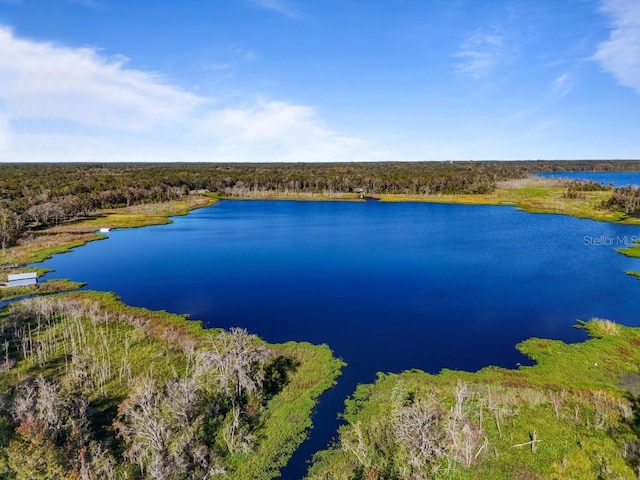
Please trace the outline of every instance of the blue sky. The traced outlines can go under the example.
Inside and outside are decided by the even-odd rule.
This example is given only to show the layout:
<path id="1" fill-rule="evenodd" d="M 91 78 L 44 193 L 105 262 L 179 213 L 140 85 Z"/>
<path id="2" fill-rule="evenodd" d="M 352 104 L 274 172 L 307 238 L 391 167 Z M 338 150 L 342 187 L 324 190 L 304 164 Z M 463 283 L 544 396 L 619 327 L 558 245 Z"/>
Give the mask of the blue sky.
<path id="1" fill-rule="evenodd" d="M 640 0 L 199 0 L 184 2 L 156 0 L 0 0 L 0 161 L 290 161 L 400 161 L 486 159 L 583 159 L 640 158 Z"/>

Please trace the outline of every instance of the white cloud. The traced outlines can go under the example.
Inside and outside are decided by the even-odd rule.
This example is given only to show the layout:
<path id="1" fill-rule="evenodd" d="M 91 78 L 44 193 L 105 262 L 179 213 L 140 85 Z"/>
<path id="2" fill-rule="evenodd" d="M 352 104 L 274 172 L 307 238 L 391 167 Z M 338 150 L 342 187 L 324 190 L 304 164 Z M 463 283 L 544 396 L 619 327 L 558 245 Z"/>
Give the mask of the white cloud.
<path id="1" fill-rule="evenodd" d="M 296 18 L 300 15 L 298 13 L 288 0 L 248 0 L 252 3 L 257 6 L 264 9 L 271 10 L 291 18 Z"/>
<path id="2" fill-rule="evenodd" d="M 553 80 L 552 85 L 552 93 L 556 98 L 564 96 L 570 92 L 573 87 L 573 83 L 571 77 L 568 73 L 563 73 Z"/>
<path id="3" fill-rule="evenodd" d="M 298 105 L 292 105 L 285 102 L 269 102 L 261 101 L 256 105 L 249 108 L 226 108 L 211 114 L 205 123 L 206 127 L 218 130 L 222 128 L 233 130 L 246 141 L 261 141 L 275 137 L 284 138 L 299 131 L 321 133 L 324 129 L 318 125 L 314 110 L 310 107 Z"/>
<path id="4" fill-rule="evenodd" d="M 503 37 L 501 35 L 479 29 L 470 34 L 464 41 L 454 56 L 463 60 L 457 65 L 457 71 L 462 75 L 477 80 L 489 75 L 498 64 L 503 61 L 506 55 L 506 50 Z"/>
<path id="5" fill-rule="evenodd" d="M 610 37 L 599 45 L 593 59 L 599 63 L 604 70 L 612 74 L 620 84 L 630 87 L 640 94 L 640 2 L 636 0 L 603 0 L 601 4 L 601 11 L 609 17 L 611 26 Z"/>
<path id="6" fill-rule="evenodd" d="M 368 158 L 366 142 L 343 135 L 326 126 L 315 107 L 261 98 L 237 106 L 231 98 L 211 98 L 198 95 L 171 84 L 161 75 L 130 68 L 125 58 L 107 58 L 94 48 L 72 48 L 18 38 L 10 29 L 0 27 L 0 121 L 0 156 L 0 161 L 270 161 L 350 161 Z"/>
<path id="7" fill-rule="evenodd" d="M 371 154 L 365 151 L 367 145 L 364 141 L 342 135 L 326 126 L 314 108 L 281 101 L 258 100 L 255 105 L 244 107 L 231 107 L 209 112 L 199 123 L 197 135 L 215 135 L 218 139 L 217 156 L 239 158 L 247 155 L 249 148 L 257 150 L 260 156 L 257 160 L 277 158 L 283 161 L 353 161 L 367 159 Z"/>
<path id="8" fill-rule="evenodd" d="M 167 84 L 157 75 L 126 68 L 126 58 L 108 59 L 101 57 L 95 49 L 87 48 L 70 49 L 16 38 L 11 31 L 0 27 L 0 93 L 4 99 L 12 119 L 65 120 L 98 126 L 125 129 L 135 131 L 147 129 L 157 123 L 182 117 L 197 106 L 204 104 L 206 100 Z"/>
<path id="9" fill-rule="evenodd" d="M 0 113 L 0 154 L 8 150 L 9 144 L 9 122 L 8 118 L 6 114 Z"/>

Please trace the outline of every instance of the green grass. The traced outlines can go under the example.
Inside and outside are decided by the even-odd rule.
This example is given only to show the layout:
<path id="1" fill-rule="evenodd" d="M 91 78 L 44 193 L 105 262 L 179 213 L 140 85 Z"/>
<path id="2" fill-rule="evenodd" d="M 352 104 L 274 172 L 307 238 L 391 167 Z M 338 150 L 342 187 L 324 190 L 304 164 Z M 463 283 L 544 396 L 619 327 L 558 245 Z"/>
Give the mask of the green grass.
<path id="1" fill-rule="evenodd" d="M 90 219 L 75 223 L 72 227 L 79 227 L 83 229 L 96 230 L 103 227 L 114 229 L 123 228 L 136 228 L 154 225 L 159 225 L 171 223 L 170 217 L 186 215 L 195 208 L 199 208 L 217 203 L 218 198 L 214 196 L 200 196 L 188 196 L 175 201 L 152 204 L 145 204 L 116 209 L 107 210 L 100 212 Z"/>
<path id="2" fill-rule="evenodd" d="M 600 208 L 601 203 L 612 195 L 610 191 L 604 191 L 582 192 L 582 198 L 571 199 L 562 197 L 567 188 L 557 185 L 557 182 L 551 182 L 541 179 L 532 178 L 523 180 L 515 185 L 506 184 L 497 188 L 494 192 L 487 194 L 461 194 L 408 196 L 404 195 L 380 195 L 376 196 L 379 200 L 389 202 L 402 202 L 409 201 L 474 205 L 506 205 L 515 206 L 529 213 L 560 214 L 603 221 L 630 224 L 640 224 L 640 219 Z"/>
<path id="3" fill-rule="evenodd" d="M 283 466 L 304 439 L 311 425 L 311 413 L 315 407 L 317 396 L 334 385 L 337 373 L 344 364 L 332 357 L 331 351 L 327 346 L 315 347 L 305 343 L 301 344 L 291 342 L 276 347 L 283 354 L 297 359 L 300 363 L 295 376 L 280 394 L 270 402 L 265 415 L 266 420 L 262 442 L 254 453 L 238 462 L 233 478 L 252 479 L 270 479 L 277 475 L 279 468 Z"/>
<path id="4" fill-rule="evenodd" d="M 56 293 L 78 289 L 85 285 L 84 283 L 76 282 L 66 279 L 61 279 L 57 280 L 49 280 L 35 285 L 11 287 L 0 287 L 0 301 L 31 295 L 36 295 Z"/>
<path id="5" fill-rule="evenodd" d="M 0 265 L 6 268 L 5 273 L 12 273 L 17 269 L 23 269 L 25 264 L 40 263 L 50 258 L 56 254 L 65 253 L 75 248 L 82 246 L 91 241 L 99 240 L 107 238 L 106 236 L 97 234 L 68 235 L 62 234 L 54 234 L 45 236 L 41 233 L 33 239 L 19 246 L 12 247 L 3 252 L 0 252 Z"/>
<path id="6" fill-rule="evenodd" d="M 493 192 L 485 194 L 443 194 L 421 195 L 393 194 L 377 194 L 369 196 L 385 202 L 418 202 L 475 205 L 514 205 L 527 212 L 534 213 L 560 214 L 603 221 L 630 224 L 640 224 L 640 218 L 628 216 L 620 212 L 615 212 L 600 208 L 601 204 L 611 196 L 610 190 L 580 192 L 579 198 L 565 198 L 565 193 L 567 189 L 560 180 L 527 177 L 522 179 L 500 182 Z M 267 193 L 263 195 L 254 195 L 240 198 L 232 197 L 232 200 L 266 199 L 275 200 L 330 200 L 363 201 L 355 194 L 339 194 L 329 197 L 318 194 L 294 194 L 288 195 Z"/>
<path id="7" fill-rule="evenodd" d="M 477 455 L 469 468 L 453 460 L 448 471 L 443 467 L 428 478 L 465 479 L 489 478 L 498 480 L 515 478 L 536 479 L 548 478 L 563 479 L 636 478 L 635 467 L 638 458 L 626 459 L 623 452 L 639 441 L 635 397 L 640 391 L 640 329 L 621 326 L 604 320 L 593 320 L 581 325 L 593 338 L 577 344 L 533 338 L 518 345 L 519 350 L 536 361 L 537 365 L 513 370 L 489 367 L 474 373 L 446 370 L 435 376 L 416 370 L 399 374 L 380 374 L 375 384 L 361 385 L 347 402 L 344 416 L 348 424 L 339 431 L 344 444 L 353 440 L 359 428 L 367 450 L 367 466 L 340 443 L 316 456 L 308 479 L 411 478 L 397 472 L 410 472 L 404 446 L 392 435 L 398 396 L 402 397 L 406 405 L 427 398 L 434 398 L 445 413 L 452 411 L 457 384 L 467 385 L 471 394 L 463 403 L 466 421 L 481 429 L 486 445 L 476 444 L 472 454 Z M 529 443 L 533 432 L 540 441 L 534 453 Z"/>
<path id="8" fill-rule="evenodd" d="M 627 248 L 616 249 L 617 252 L 628 257 L 633 258 L 640 258 L 640 245 L 636 240 L 635 244 Z M 624 273 L 629 275 L 634 276 L 640 280 L 640 272 L 638 271 L 629 270 Z"/>
<path id="9" fill-rule="evenodd" d="M 185 376 L 187 368 L 187 358 L 183 345 L 193 341 L 199 348 L 219 334 L 220 330 L 203 328 L 200 322 L 187 320 L 185 316 L 124 305 L 114 294 L 88 291 L 65 294 L 59 298 L 65 300 L 98 305 L 99 311 L 95 318 L 101 318 L 102 312 L 109 314 L 109 321 L 96 322 L 84 317 L 80 325 L 73 328 L 83 330 L 86 337 L 86 350 L 97 359 L 107 358 L 111 372 L 107 380 L 90 391 L 89 398 L 96 413 L 95 423 L 103 426 L 98 438 L 113 436 L 110 426 L 118 405 L 128 393 L 130 384 L 129 375 L 122 374 L 122 368 L 127 358 L 131 369 L 130 377 L 134 379 L 150 375 L 161 385 L 176 377 Z M 331 350 L 325 345 L 316 346 L 306 343 L 289 343 L 268 346 L 276 355 L 291 359 L 296 368 L 290 369 L 288 381 L 267 403 L 254 434 L 257 440 L 255 448 L 247 453 L 230 455 L 227 459 L 228 479 L 272 479 L 302 441 L 311 425 L 311 415 L 319 395 L 333 385 L 344 363 L 333 357 Z M 66 374 L 71 346 L 68 334 L 69 325 L 60 322 L 39 333 L 34 339 L 56 338 L 58 343 L 54 352 L 43 362 L 27 359 L 19 361 L 15 367 L 0 376 L 0 394 L 8 392 L 24 378 L 39 375 L 61 378 Z"/>
<path id="10" fill-rule="evenodd" d="M 170 217 L 184 215 L 194 209 L 215 204 L 219 199 L 208 195 L 191 195 L 179 200 L 155 204 L 138 205 L 124 208 L 105 211 L 97 213 L 91 218 L 68 224 L 64 224 L 44 230 L 35 231 L 19 245 L 5 250 L 0 250 L 0 267 L 4 267 L 4 273 L 11 269 L 21 268 L 23 265 L 42 262 L 54 255 L 67 252 L 73 249 L 84 245 L 89 242 L 109 238 L 105 235 L 97 233 L 98 229 L 105 227 L 113 229 L 118 228 L 132 228 L 171 223 Z"/>
<path id="11" fill-rule="evenodd" d="M 617 252 L 629 257 L 636 258 L 640 258 L 640 245 L 632 245 L 631 247 L 618 249 L 616 250 Z"/>

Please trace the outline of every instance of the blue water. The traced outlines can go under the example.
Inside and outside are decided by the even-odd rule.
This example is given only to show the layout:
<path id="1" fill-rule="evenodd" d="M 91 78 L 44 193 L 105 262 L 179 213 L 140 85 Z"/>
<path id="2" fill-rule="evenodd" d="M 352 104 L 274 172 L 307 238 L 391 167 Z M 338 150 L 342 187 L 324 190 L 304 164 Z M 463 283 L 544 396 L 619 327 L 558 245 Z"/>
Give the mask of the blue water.
<path id="1" fill-rule="evenodd" d="M 612 183 L 614 187 L 623 187 L 631 185 L 638 187 L 640 186 L 640 172 L 590 172 L 549 172 L 537 174 L 539 176 L 549 178 L 563 178 L 583 180 L 592 180 L 596 182 L 601 183 L 607 186 Z"/>
<path id="2" fill-rule="evenodd" d="M 489 364 L 511 367 L 526 362 L 513 345 L 531 336 L 561 339 L 572 342 L 584 339 L 584 333 L 571 328 L 576 320 L 599 316 L 630 325 L 640 325 L 640 282 L 623 271 L 640 268 L 640 260 L 624 257 L 612 249 L 640 238 L 640 227 L 616 225 L 557 215 L 532 215 L 506 207 L 371 202 L 361 203 L 266 201 L 224 201 L 176 219 L 169 225 L 111 232 L 109 240 L 93 243 L 45 262 L 44 266 L 57 270 L 49 276 L 89 282 L 90 289 L 115 291 L 128 304 L 189 314 L 211 326 L 224 327 L 241 326 L 271 342 L 292 340 L 326 343 L 349 364 L 336 387 L 323 396 L 314 419 L 315 428 L 282 474 L 285 479 L 302 478 L 310 455 L 328 444 L 335 432 L 345 397 L 352 393 L 357 383 L 374 381 L 377 371 L 394 372 L 415 368 L 437 373 L 442 368 L 474 370 Z"/>

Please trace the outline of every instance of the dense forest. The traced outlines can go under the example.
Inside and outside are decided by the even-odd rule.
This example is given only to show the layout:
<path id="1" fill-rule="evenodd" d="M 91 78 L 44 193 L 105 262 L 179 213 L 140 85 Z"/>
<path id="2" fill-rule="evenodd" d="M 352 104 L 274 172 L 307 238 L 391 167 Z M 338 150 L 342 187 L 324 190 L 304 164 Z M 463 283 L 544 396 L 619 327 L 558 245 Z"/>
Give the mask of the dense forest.
<path id="1" fill-rule="evenodd" d="M 362 192 L 366 195 L 387 194 L 416 195 L 465 194 L 485 194 L 494 191 L 498 181 L 521 178 L 533 173 L 552 171 L 640 171 L 640 161 L 562 161 L 472 162 L 461 162 L 317 164 L 55 164 L 0 164 L 0 242 L 3 249 L 15 243 L 25 231 L 52 226 L 86 217 L 95 210 L 178 199 L 193 191 L 208 191 L 220 197 L 249 197 L 269 194 L 287 196 L 312 194 L 327 197 L 331 197 Z M 620 191 L 608 207 L 631 213 L 637 208 L 634 191 Z"/>
<path id="2" fill-rule="evenodd" d="M 520 162 L 435 162 L 411 163 L 300 164 L 14 164 L 0 165 L 0 205 L 20 213 L 51 201 L 70 211 L 121 206 L 137 203 L 173 199 L 188 191 L 205 189 L 217 194 L 231 196 L 263 191 L 290 193 L 308 192 L 322 194 L 349 193 L 360 187 L 371 194 L 447 194 L 480 193 L 491 191 L 497 181 L 521 177 L 534 173 L 553 171 L 640 171 L 640 161 L 595 162 L 591 161 L 538 161 Z M 37 209 L 29 214 L 35 222 L 41 220 Z"/>

